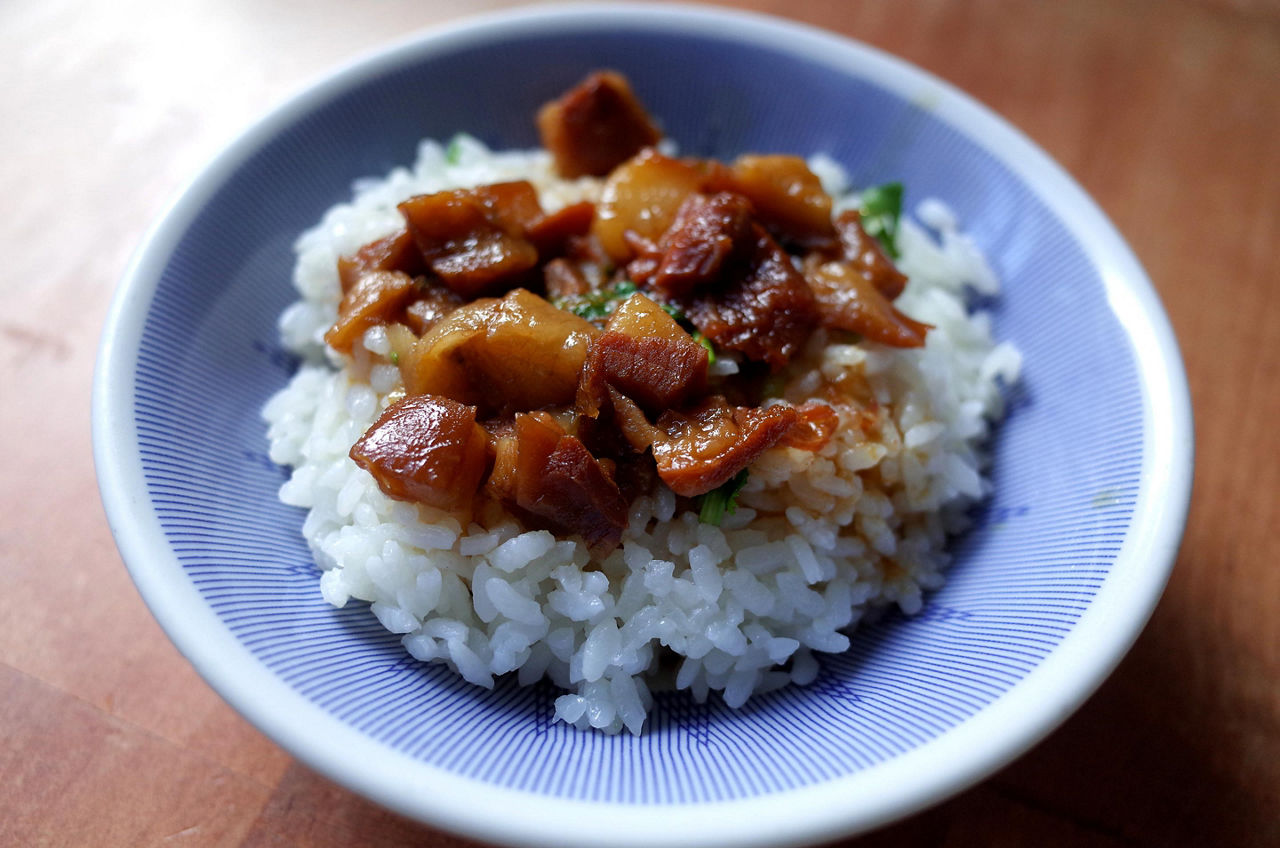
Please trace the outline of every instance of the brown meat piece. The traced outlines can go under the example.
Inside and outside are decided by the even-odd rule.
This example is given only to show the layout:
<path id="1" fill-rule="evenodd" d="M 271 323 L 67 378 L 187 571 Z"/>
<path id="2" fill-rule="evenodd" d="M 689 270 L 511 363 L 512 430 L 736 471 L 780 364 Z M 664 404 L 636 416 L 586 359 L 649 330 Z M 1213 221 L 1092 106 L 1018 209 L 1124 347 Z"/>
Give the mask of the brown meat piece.
<path id="1" fill-rule="evenodd" d="M 896 347 L 921 347 L 930 325 L 916 321 L 900 312 L 875 286 L 870 278 L 848 262 L 823 262 L 819 260 L 806 263 L 805 276 L 816 300 L 823 325 L 856 333 L 869 340 Z"/>
<path id="2" fill-rule="evenodd" d="M 584 271 L 591 268 L 598 268 L 602 280 L 604 275 L 612 270 L 612 261 L 597 237 L 590 233 L 585 236 L 572 236 L 566 241 L 564 257 L 584 267 Z M 600 287 L 598 282 L 595 287 Z"/>
<path id="3" fill-rule="evenodd" d="M 719 286 L 677 302 L 698 330 L 718 347 L 739 352 L 749 359 L 766 363 L 775 371 L 783 367 L 802 348 L 818 319 L 813 293 L 788 256 L 760 225 L 753 225 L 754 242 L 746 258 L 745 269 L 731 269 Z"/>
<path id="4" fill-rule="evenodd" d="M 789 242 L 805 245 L 827 241 L 832 234 L 832 201 L 823 188 L 820 181 L 802 158 L 788 155 L 745 155 L 738 158 L 731 167 L 731 182 L 733 190 L 747 197 L 755 208 L 759 220 L 777 236 Z"/>
<path id="5" fill-rule="evenodd" d="M 390 350 L 387 355 L 388 360 L 395 364 L 403 366 L 403 362 L 411 353 L 418 340 L 418 336 L 404 323 L 395 322 L 384 325 Z M 408 308 L 404 319 L 408 321 Z"/>
<path id="6" fill-rule="evenodd" d="M 662 248 L 656 243 L 639 235 L 633 231 L 627 230 L 624 235 L 625 242 L 631 250 L 633 258 L 625 265 L 625 276 L 641 288 L 652 289 L 652 280 L 663 257 Z"/>
<path id="7" fill-rule="evenodd" d="M 896 299 L 905 288 L 908 278 L 898 270 L 894 263 L 885 253 L 877 240 L 867 234 L 861 223 L 861 213 L 857 210 L 847 210 L 836 218 L 835 227 L 841 245 L 844 258 L 886 298 L 891 301 Z"/>
<path id="8" fill-rule="evenodd" d="M 484 421 L 482 425 L 489 435 L 488 445 L 491 463 L 491 472 L 484 486 L 486 494 L 495 499 L 513 502 L 515 497 L 515 487 L 518 452 L 514 417 L 501 417 Z"/>
<path id="9" fill-rule="evenodd" d="M 638 292 L 617 308 L 611 316 L 603 334 L 593 341 L 581 374 L 575 404 L 579 436 L 594 454 L 626 461 L 635 453 L 643 453 L 658 434 L 645 416 L 645 410 L 655 415 L 691 403 L 703 394 L 706 385 L 708 354 L 660 306 Z"/>
<path id="10" fill-rule="evenodd" d="M 596 554 L 603 554 L 616 547 L 627 521 L 627 503 L 613 478 L 578 438 L 566 433 L 545 411 L 516 415 L 513 435 L 505 446 L 504 469 L 505 479 L 492 487 L 503 493 L 520 509 L 561 532 L 581 535 Z"/>
<path id="11" fill-rule="evenodd" d="M 781 445 L 807 451 L 817 452 L 827 445 L 839 426 L 839 415 L 829 404 L 819 401 L 808 401 L 796 408 L 797 419 L 795 424 L 780 441 Z"/>
<path id="12" fill-rule="evenodd" d="M 708 358 L 706 349 L 695 342 L 687 345 L 662 338 L 637 338 L 613 331 L 606 331 L 593 344 L 591 356 L 598 357 L 602 374 L 607 382 L 635 401 L 645 410 L 654 413 L 681 406 L 704 390 Z"/>
<path id="13" fill-rule="evenodd" d="M 600 332 L 585 320 L 552 306 L 549 302 L 523 289 L 516 289 L 501 299 L 482 298 L 459 308 L 438 322 L 414 346 L 412 353 L 400 362 L 408 394 L 441 394 L 502 414 L 572 403 L 580 375 L 590 342 Z"/>
<path id="14" fill-rule="evenodd" d="M 575 393 L 574 409 L 581 418 L 596 419 L 609 410 L 608 384 L 603 371 L 600 358 L 592 355 L 589 349 L 581 371 Z"/>
<path id="15" fill-rule="evenodd" d="M 765 408 L 728 406 L 721 396 L 709 399 L 687 413 L 668 411 L 659 418 L 657 425 L 664 435 L 654 442 L 653 451 L 659 477 L 677 494 L 689 497 L 704 494 L 724 484 L 785 436 L 798 418 L 792 407 L 777 405 Z"/>
<path id="16" fill-rule="evenodd" d="M 414 277 L 427 270 L 423 258 L 406 228 L 396 233 L 365 245 L 352 255 L 340 257 L 337 264 L 341 287 L 344 294 L 348 292 L 365 271 L 400 271 Z"/>
<path id="17" fill-rule="evenodd" d="M 572 436 L 563 436 L 534 479 L 522 478 L 518 496 L 517 505 L 529 512 L 544 518 L 562 531 L 581 535 L 593 552 L 599 555 L 616 547 L 626 526 L 628 505 L 614 479 L 606 474 L 601 463 L 589 453 L 581 441 Z"/>
<path id="18" fill-rule="evenodd" d="M 356 463 L 370 472 L 381 490 L 391 498 L 417 502 L 447 510 L 469 507 L 484 475 L 487 457 L 487 433 L 476 422 L 476 408 L 444 397 L 421 395 L 404 399 L 389 407 L 351 449 L 350 456 Z"/>
<path id="19" fill-rule="evenodd" d="M 521 213 L 513 210 L 499 211 L 494 193 L 475 190 L 453 190 L 410 198 L 398 206 L 406 221 L 408 229 L 431 271 L 462 297 L 470 299 L 489 291 L 510 288 L 520 283 L 538 261 L 537 249 L 525 237 L 516 222 Z"/>
<path id="20" fill-rule="evenodd" d="M 578 265 L 564 258 L 556 258 L 546 263 L 543 268 L 544 284 L 548 298 L 555 299 L 569 298 L 587 294 L 591 289 L 591 285 Z"/>
<path id="21" fill-rule="evenodd" d="M 620 433 L 635 453 L 641 454 L 648 450 L 661 434 L 648 420 L 638 405 L 630 398 L 610 386 L 608 392 L 614 420 Z"/>
<path id="22" fill-rule="evenodd" d="M 543 105 L 536 117 L 543 146 L 552 153 L 557 171 L 562 177 L 573 178 L 586 175 L 603 176 L 645 147 L 653 145 L 663 136 L 634 94 L 626 78 L 615 71 L 596 71 L 560 98 Z"/>
<path id="23" fill-rule="evenodd" d="M 620 456 L 615 459 L 615 467 L 614 476 L 625 501 L 629 504 L 642 495 L 650 495 L 655 491 L 659 481 L 652 457 L 647 452 Z"/>
<path id="24" fill-rule="evenodd" d="M 525 230 L 525 236 L 533 243 L 544 260 L 550 257 L 562 255 L 568 248 L 570 239 L 585 236 L 590 230 L 595 214 L 595 205 L 588 200 L 563 207 L 555 212 L 543 214 L 528 224 Z"/>
<path id="25" fill-rule="evenodd" d="M 416 281 L 421 295 L 405 309 L 405 323 L 416 335 L 421 336 L 428 332 L 439 321 L 463 305 L 464 301 L 457 293 L 445 286 L 431 283 L 423 277 Z"/>
<path id="26" fill-rule="evenodd" d="M 752 225 L 752 205 L 745 197 L 722 191 L 713 196 L 698 194 L 689 196 L 680 207 L 671 226 L 661 240 L 662 255 L 649 281 L 653 287 L 669 296 L 678 297 L 688 295 L 696 289 L 708 287 L 717 281 L 730 257 L 744 245 L 749 246 L 753 238 Z"/>
<path id="27" fill-rule="evenodd" d="M 614 311 L 607 324 L 605 333 L 596 339 L 589 354 L 604 380 L 635 401 L 647 411 L 655 414 L 684 405 L 704 393 L 709 359 L 706 349 L 698 343 L 659 306 L 645 295 L 637 293 L 630 297 Z"/>
<path id="28" fill-rule="evenodd" d="M 525 233 L 545 217 L 535 188 L 526 179 L 478 186 L 465 190 L 482 205 L 490 219 L 512 233 Z"/>
<path id="29" fill-rule="evenodd" d="M 594 456 L 618 462 L 625 462 L 643 454 L 652 442 L 656 433 L 643 412 L 635 402 L 614 388 L 605 380 L 596 360 L 589 358 L 584 369 L 573 411 L 578 415 L 573 424 L 576 434 Z"/>
<path id="30" fill-rule="evenodd" d="M 350 354 L 354 346 L 370 327 L 396 320 L 404 308 L 415 296 L 417 289 L 413 281 L 407 274 L 397 271 L 367 271 L 360 274 L 352 286 L 344 295 L 339 305 L 337 319 L 325 334 L 325 342 L 339 352 Z"/>
<path id="31" fill-rule="evenodd" d="M 537 411 L 529 413 L 517 413 L 512 420 L 509 434 L 502 439 L 498 451 L 499 455 L 491 480 L 492 488 L 503 497 L 514 503 L 518 501 L 521 485 L 529 496 L 530 488 L 561 438 L 569 433 L 546 411 Z M 527 501 L 532 502 L 534 498 L 526 497 Z"/>
<path id="32" fill-rule="evenodd" d="M 690 194 L 700 191 L 705 177 L 695 166 L 665 156 L 649 147 L 613 170 L 603 186 L 592 231 L 613 261 L 621 264 L 632 257 L 634 251 L 627 238 L 628 230 L 655 243 L 671 225 L 681 205 Z"/>

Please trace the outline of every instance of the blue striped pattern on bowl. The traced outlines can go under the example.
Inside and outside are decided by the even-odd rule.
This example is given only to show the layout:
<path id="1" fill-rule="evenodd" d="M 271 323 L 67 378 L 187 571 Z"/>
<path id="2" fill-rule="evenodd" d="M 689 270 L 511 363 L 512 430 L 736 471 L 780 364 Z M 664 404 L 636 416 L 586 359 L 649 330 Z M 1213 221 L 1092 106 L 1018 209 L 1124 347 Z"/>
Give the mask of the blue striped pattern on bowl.
<path id="1" fill-rule="evenodd" d="M 373 76 L 307 110 L 237 168 L 190 224 L 164 269 L 146 315 L 133 381 L 133 422 L 150 504 L 173 555 L 222 625 L 289 688 L 379 743 L 457 775 L 546 796 L 644 805 L 740 799 L 802 787 L 865 770 L 936 738 L 1015 687 L 1071 630 L 1110 571 L 1132 518 L 1143 456 L 1143 397 L 1131 344 L 1084 249 L 1030 187 L 985 149 L 919 103 L 868 80 L 854 81 L 792 54 L 697 34 L 653 38 L 596 31 L 590 39 L 531 31 L 498 50 L 463 44 Z M 901 179 L 910 204 L 933 195 L 949 203 L 989 256 L 1006 289 L 994 307 L 997 336 L 1014 341 L 1025 354 L 1024 380 L 993 443 L 995 492 L 972 531 L 957 541 L 951 578 L 915 619 L 895 616 L 859 630 L 849 653 L 828 658 L 815 685 L 760 696 L 739 712 L 660 695 L 646 735 L 608 737 L 551 723 L 553 690 L 502 683 L 491 693 L 465 685 L 444 669 L 415 663 L 360 603 L 335 611 L 319 598 L 318 575 L 299 533 L 302 515 L 275 499 L 285 473 L 267 460 L 259 409 L 296 365 L 276 343 L 275 318 L 290 299 L 291 240 L 349 192 L 350 181 L 412 160 L 416 139 L 467 130 L 496 147 L 533 145 L 532 109 L 591 67 L 621 68 L 687 153 L 727 156 L 750 150 L 829 153 L 861 184 Z"/>

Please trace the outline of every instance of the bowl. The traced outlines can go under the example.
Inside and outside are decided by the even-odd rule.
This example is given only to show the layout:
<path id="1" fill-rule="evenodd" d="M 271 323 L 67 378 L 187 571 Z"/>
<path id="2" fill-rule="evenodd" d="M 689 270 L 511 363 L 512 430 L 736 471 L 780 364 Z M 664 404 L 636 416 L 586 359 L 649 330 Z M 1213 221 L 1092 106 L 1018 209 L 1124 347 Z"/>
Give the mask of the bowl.
<path id="1" fill-rule="evenodd" d="M 392 809 L 444 828 L 499 843 L 564 846 L 795 845 L 861 832 L 944 799 L 1009 762 L 1058 725 L 1097 687 L 1137 637 L 1167 581 L 1185 519 L 1191 479 L 1192 429 L 1186 382 L 1174 337 L 1151 284 L 1114 226 L 1064 171 L 1009 124 L 949 85 L 880 51 L 820 31 L 765 17 L 710 9 L 611 5 L 547 8 L 484 17 L 417 35 L 346 65 L 271 112 L 218 155 L 163 214 L 128 268 L 105 327 L 94 389 L 94 445 L 102 496 L 115 538 L 140 592 L 174 643 L 230 704 L 303 763 Z M 363 604 L 326 605 L 300 527 L 303 515 L 276 499 L 286 473 L 269 461 L 260 409 L 297 366 L 278 341 L 276 316 L 291 301 L 292 240 L 349 193 L 353 181 L 413 160 L 417 139 L 467 131 L 496 148 L 536 146 L 533 109 L 597 66 L 621 69 L 686 153 L 723 156 L 749 151 L 826 152 L 847 168 L 855 185 L 901 180 L 910 204 L 928 196 L 945 199 L 989 258 L 1005 289 L 993 306 L 996 335 L 1021 347 L 1022 382 L 992 443 L 994 494 L 954 547 L 950 578 L 915 617 L 892 616 L 856 631 L 849 652 L 825 657 L 816 683 L 759 696 L 741 710 L 662 695 L 642 736 L 610 736 L 551 722 L 553 690 L 504 682 L 487 692 L 410 658 Z"/>

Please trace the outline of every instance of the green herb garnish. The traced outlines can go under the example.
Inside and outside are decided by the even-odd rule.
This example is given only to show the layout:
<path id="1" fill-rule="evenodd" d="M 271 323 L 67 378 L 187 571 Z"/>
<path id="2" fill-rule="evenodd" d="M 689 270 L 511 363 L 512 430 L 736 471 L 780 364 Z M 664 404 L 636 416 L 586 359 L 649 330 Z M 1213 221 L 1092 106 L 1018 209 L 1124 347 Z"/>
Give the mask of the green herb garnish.
<path id="1" fill-rule="evenodd" d="M 389 355 L 389 359 L 390 363 L 394 365 L 398 365 L 400 358 L 398 352 L 392 351 Z"/>
<path id="2" fill-rule="evenodd" d="M 446 162 L 451 165 L 458 165 L 461 157 L 463 134 L 456 134 L 450 141 L 447 146 L 445 153 Z"/>
<path id="3" fill-rule="evenodd" d="M 901 215 L 903 190 L 902 183 L 891 182 L 864 190 L 860 196 L 861 223 L 865 231 L 879 242 L 891 258 L 896 259 L 900 256 L 896 243 L 899 219 Z"/>
<path id="4" fill-rule="evenodd" d="M 609 316 L 617 307 L 622 302 L 638 291 L 636 284 L 629 280 L 624 280 L 612 286 L 583 295 L 555 300 L 554 305 L 587 320 L 603 319 Z"/>
<path id="5" fill-rule="evenodd" d="M 699 497 L 700 509 L 699 520 L 703 523 L 719 526 L 725 514 L 734 514 L 737 506 L 736 499 L 746 484 L 749 476 L 747 469 L 743 469 L 733 478 L 719 487 Z"/>
<path id="6" fill-rule="evenodd" d="M 688 322 L 686 314 L 677 306 L 667 303 L 660 303 L 659 306 L 674 320 L 681 324 Z"/>
<path id="7" fill-rule="evenodd" d="M 701 345 L 708 353 L 708 365 L 715 363 L 717 358 L 716 352 L 712 342 L 699 331 L 694 330 L 691 334 L 694 341 Z"/>

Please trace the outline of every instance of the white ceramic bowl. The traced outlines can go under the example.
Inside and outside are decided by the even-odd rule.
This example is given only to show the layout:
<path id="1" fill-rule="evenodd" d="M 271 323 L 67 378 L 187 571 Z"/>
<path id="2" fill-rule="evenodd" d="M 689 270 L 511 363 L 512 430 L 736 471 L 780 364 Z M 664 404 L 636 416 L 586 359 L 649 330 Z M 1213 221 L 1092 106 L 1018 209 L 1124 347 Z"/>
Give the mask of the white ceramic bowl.
<path id="1" fill-rule="evenodd" d="M 177 646 L 232 705 L 299 759 L 353 789 L 413 817 L 488 840 L 531 845 L 796 845 L 865 830 L 933 803 L 979 780 L 1045 736 L 1092 692 L 1132 643 L 1163 590 L 1181 533 L 1190 490 L 1192 431 L 1185 379 L 1171 330 L 1144 271 L 1099 209 L 1059 167 L 1009 125 L 947 84 L 874 49 L 783 21 L 708 9 L 609 5 L 544 9 L 488 17 L 422 34 L 348 65 L 275 110 L 214 159 L 167 211 L 135 258 L 119 290 L 105 330 L 95 387 L 94 440 L 103 498 L 118 544 L 142 595 Z M 352 181 L 412 160 L 416 139 L 467 130 L 497 148 L 534 146 L 533 108 L 599 65 L 622 69 L 687 153 L 726 156 L 750 150 L 825 152 L 844 164 L 858 185 L 901 179 L 910 203 L 932 195 L 950 202 L 1005 282 L 994 324 L 1026 357 L 1021 392 L 993 444 L 996 493 L 974 530 L 958 541 L 949 584 L 929 598 L 923 615 L 859 629 L 849 654 L 830 658 L 814 686 L 763 695 L 738 712 L 673 696 L 660 698 L 645 735 L 608 737 L 551 723 L 549 688 L 479 690 L 408 658 L 363 605 L 328 608 L 299 530 L 302 516 L 275 498 L 285 472 L 268 462 L 259 410 L 295 365 L 277 344 L 276 316 L 290 300 L 291 240 L 348 193 Z"/>

